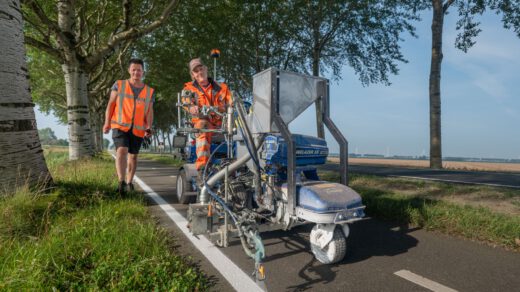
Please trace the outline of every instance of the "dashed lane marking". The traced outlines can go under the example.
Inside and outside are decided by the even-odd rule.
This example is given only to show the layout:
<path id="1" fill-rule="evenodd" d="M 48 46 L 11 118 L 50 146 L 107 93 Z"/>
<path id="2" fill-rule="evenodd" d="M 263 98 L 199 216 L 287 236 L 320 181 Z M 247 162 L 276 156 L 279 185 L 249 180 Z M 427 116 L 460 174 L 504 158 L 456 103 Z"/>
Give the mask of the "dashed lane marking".
<path id="1" fill-rule="evenodd" d="M 453 289 L 421 276 L 407 270 L 401 270 L 394 273 L 396 275 L 407 280 L 432 291 L 439 292 L 456 292 L 458 291 Z"/>

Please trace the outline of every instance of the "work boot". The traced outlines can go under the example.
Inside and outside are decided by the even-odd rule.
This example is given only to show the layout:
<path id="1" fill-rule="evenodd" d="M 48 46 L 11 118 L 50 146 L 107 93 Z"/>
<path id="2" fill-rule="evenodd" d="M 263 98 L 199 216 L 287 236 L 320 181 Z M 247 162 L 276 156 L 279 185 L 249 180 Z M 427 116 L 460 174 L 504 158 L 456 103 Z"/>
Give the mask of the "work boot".
<path id="1" fill-rule="evenodd" d="M 121 196 L 121 197 L 126 195 L 126 182 L 124 181 L 120 181 L 118 185 L 117 192 L 117 194 Z"/>
<path id="2" fill-rule="evenodd" d="M 135 190 L 134 186 L 132 182 L 128 183 L 127 182 L 128 190 L 132 192 Z"/>

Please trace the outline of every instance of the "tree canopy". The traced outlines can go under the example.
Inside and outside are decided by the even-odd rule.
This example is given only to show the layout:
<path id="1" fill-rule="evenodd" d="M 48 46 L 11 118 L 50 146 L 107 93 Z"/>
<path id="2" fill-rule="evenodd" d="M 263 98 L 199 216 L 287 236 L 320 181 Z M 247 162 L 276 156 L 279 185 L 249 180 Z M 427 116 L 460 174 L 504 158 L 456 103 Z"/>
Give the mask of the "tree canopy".
<path id="1" fill-rule="evenodd" d="M 36 101 L 44 111 L 54 111 L 62 121 L 70 122 L 71 95 L 65 87 L 75 79 L 63 79 L 60 70 L 67 75 L 73 62 L 64 67 L 67 60 L 73 57 L 82 65 L 78 68 L 86 73 L 89 111 L 95 136 L 100 132 L 100 124 L 112 82 L 126 76 L 125 62 L 132 56 L 145 59 L 145 81 L 157 89 L 155 129 L 168 134 L 176 124 L 176 98 L 184 83 L 190 80 L 187 68 L 188 61 L 195 57 L 203 57 L 213 76 L 213 60 L 208 56 L 211 48 L 219 48 L 222 53 L 219 59 L 216 79 L 227 82 L 234 91 L 243 97 L 251 97 L 252 78 L 254 74 L 270 67 L 322 76 L 335 80 L 341 79 L 341 69 L 344 65 L 352 68 L 363 85 L 374 83 L 389 84 L 389 76 L 399 73 L 399 64 L 407 61 L 400 48 L 403 34 L 415 35 L 413 22 L 419 19 L 417 13 L 439 2 L 444 16 L 450 6 L 457 8 L 459 19 L 457 26 L 461 32 L 455 40 L 456 46 L 466 52 L 475 42 L 475 38 L 480 31 L 476 17 L 489 9 L 502 15 L 504 27 L 512 29 L 520 36 L 519 1 L 502 0 L 391 1 L 346 1 L 332 0 L 246 1 L 242 0 L 224 1 L 186 0 L 176 7 L 174 16 L 167 19 L 163 17 L 178 2 L 172 1 L 167 4 L 148 0 L 116 2 L 110 1 L 61 1 L 58 6 L 52 1 L 27 0 L 23 10 L 28 23 L 24 32 L 32 48 L 29 52 L 29 62 Z M 64 10 L 73 11 L 73 19 L 61 18 Z M 440 92 L 439 88 L 439 108 L 434 110 L 440 117 Z M 98 144 L 102 146 L 102 139 L 97 137 Z"/>

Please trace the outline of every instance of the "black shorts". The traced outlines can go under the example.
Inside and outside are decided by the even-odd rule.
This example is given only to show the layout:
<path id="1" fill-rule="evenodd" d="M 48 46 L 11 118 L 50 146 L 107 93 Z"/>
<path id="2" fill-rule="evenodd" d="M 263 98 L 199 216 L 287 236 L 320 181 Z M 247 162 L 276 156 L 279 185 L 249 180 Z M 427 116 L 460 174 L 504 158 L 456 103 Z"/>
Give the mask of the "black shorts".
<path id="1" fill-rule="evenodd" d="M 143 138 L 134 135 L 131 130 L 127 132 L 117 129 L 112 129 L 112 138 L 116 149 L 120 147 L 124 147 L 128 148 L 128 153 L 133 154 L 138 154 L 143 141 Z"/>

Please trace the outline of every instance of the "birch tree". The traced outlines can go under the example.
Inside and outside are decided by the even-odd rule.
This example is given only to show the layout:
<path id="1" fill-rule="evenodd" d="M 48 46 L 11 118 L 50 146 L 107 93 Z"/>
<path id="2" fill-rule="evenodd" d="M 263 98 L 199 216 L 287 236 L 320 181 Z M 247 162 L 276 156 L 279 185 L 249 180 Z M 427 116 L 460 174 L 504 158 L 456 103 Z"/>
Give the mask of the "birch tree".
<path id="1" fill-rule="evenodd" d="M 26 43 L 45 52 L 57 60 L 61 65 L 66 86 L 67 106 L 67 118 L 69 137 L 69 159 L 73 160 L 93 154 L 93 137 L 89 112 L 88 84 L 89 76 L 108 58 L 123 47 L 128 42 L 150 33 L 164 23 L 176 6 L 178 0 L 164 1 L 141 1 L 135 2 L 124 0 L 119 4 L 113 1 L 106 0 L 100 1 L 79 1 L 71 0 L 49 1 L 25 0 L 24 5 L 24 15 L 27 21 Z"/>
<path id="2" fill-rule="evenodd" d="M 518 37 L 520 37 L 520 1 L 516 0 L 431 0 L 424 3 L 430 3 L 433 13 L 431 29 L 432 31 L 432 45 L 431 64 L 429 82 L 430 120 L 430 168 L 442 169 L 442 146 L 441 123 L 441 89 L 440 85 L 441 77 L 441 67 L 443 56 L 442 48 L 443 36 L 444 18 L 452 6 L 457 10 L 459 17 L 456 23 L 456 29 L 460 31 L 455 40 L 455 46 L 465 52 L 475 44 L 475 39 L 481 31 L 479 27 L 479 22 L 475 18 L 483 13 L 488 9 L 502 15 L 502 21 L 505 28 L 514 30 Z"/>
<path id="3" fill-rule="evenodd" d="M 42 183 L 49 183 L 51 179 L 43 154 L 36 125 L 34 109 L 29 89 L 27 70 L 25 55 L 23 29 L 23 23 L 19 0 L 12 1 L 0 1 L 0 50 L 3 55 L 0 59 L 0 87 L 2 91 L 0 98 L 0 169 L 1 173 L 0 180 L 0 192 L 2 192 L 27 183 L 32 186 Z"/>

